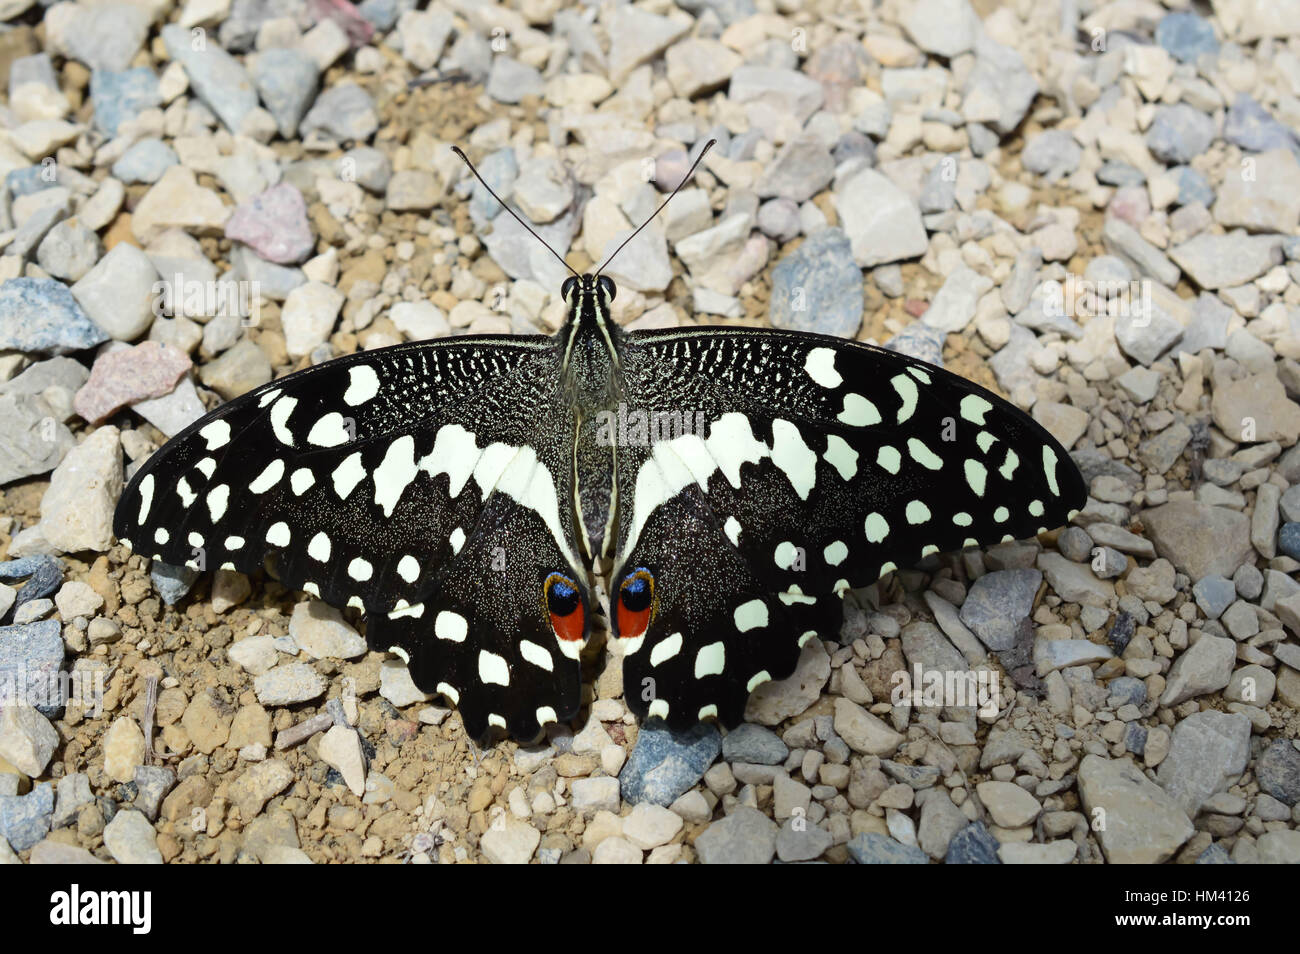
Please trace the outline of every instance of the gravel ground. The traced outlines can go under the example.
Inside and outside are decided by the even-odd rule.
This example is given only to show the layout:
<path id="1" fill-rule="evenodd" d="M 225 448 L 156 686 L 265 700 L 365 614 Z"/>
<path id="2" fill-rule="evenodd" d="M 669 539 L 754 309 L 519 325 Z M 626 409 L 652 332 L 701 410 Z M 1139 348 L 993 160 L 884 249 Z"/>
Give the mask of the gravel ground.
<path id="1" fill-rule="evenodd" d="M 150 0 L 44 4 L 0 0 L 0 596 L 0 676 L 29 690 L 0 713 L 0 862 L 491 862 L 1300 863 L 1300 240 L 1300 16 L 1294 4 L 1215 0 L 1209 18 L 1179 0 L 1090 2 L 692 0 L 689 4 L 436 3 L 418 11 L 411 0 Z M 614 266 L 617 320 L 636 328 L 727 322 L 801 328 L 888 344 L 995 388 L 1029 411 L 1071 451 L 1092 492 L 1073 525 L 1029 541 L 933 557 L 849 595 L 838 641 L 809 643 L 794 678 L 758 689 L 741 728 L 676 735 L 628 714 L 617 656 L 593 659 L 587 718 L 527 748 L 505 740 L 481 751 L 465 738 L 457 714 L 418 692 L 398 659 L 366 650 L 358 622 L 260 575 L 154 568 L 112 540 L 111 512 L 132 469 L 205 410 L 284 373 L 357 350 L 464 332 L 550 332 L 563 320 L 560 265 L 502 216 L 447 148 L 459 142 L 575 268 L 587 268 L 654 207 L 709 137 L 720 140 L 694 181 Z M 67 693 L 33 697 L 34 678 L 62 675 Z"/>

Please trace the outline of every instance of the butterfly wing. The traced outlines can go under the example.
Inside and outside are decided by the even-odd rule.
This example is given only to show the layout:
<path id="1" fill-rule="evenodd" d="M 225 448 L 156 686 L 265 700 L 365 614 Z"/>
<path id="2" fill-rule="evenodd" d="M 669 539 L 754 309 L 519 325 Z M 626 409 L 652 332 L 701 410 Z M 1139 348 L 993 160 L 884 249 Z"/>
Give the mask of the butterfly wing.
<path id="1" fill-rule="evenodd" d="M 542 589 L 549 574 L 560 573 L 587 599 L 568 501 L 572 499 L 571 450 L 561 415 L 546 435 L 537 429 L 538 408 L 554 409 L 557 358 L 550 338 L 492 336 L 428 341 L 359 353 L 280 379 L 229 402 L 186 429 L 151 457 L 127 486 L 115 515 L 115 534 L 139 553 L 172 564 L 253 571 L 274 551 L 281 580 L 337 606 L 351 605 L 367 612 L 369 644 L 380 651 L 395 647 L 407 658 L 417 685 L 458 702 L 468 732 L 481 737 L 493 723 L 525 738 L 536 736 L 539 718 L 564 719 L 577 713 L 581 688 L 577 656 L 586 636 L 586 619 L 561 642 L 555 634 Z"/>
<path id="2" fill-rule="evenodd" d="M 841 339 L 783 331 L 705 329 L 632 334 L 622 356 L 628 394 L 643 400 L 652 419 L 645 442 L 619 446 L 619 508 L 612 600 L 641 575 L 653 580 L 654 604 L 647 616 L 615 610 L 614 628 L 630 652 L 624 664 L 630 706 L 639 714 L 658 714 L 681 726 L 713 713 L 736 722 L 752 687 L 791 673 L 801 644 L 814 633 L 833 637 L 838 627 L 839 595 L 931 553 L 1031 536 L 1065 522 L 1086 500 L 1086 485 L 1062 446 L 1022 411 L 963 378 L 906 356 Z"/>

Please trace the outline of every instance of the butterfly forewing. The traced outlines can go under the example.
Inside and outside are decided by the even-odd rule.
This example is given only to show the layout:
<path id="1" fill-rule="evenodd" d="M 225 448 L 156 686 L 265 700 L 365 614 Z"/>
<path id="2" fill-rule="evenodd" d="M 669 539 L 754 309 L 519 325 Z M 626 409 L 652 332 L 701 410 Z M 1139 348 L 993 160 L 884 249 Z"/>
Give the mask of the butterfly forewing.
<path id="1" fill-rule="evenodd" d="M 852 342 L 788 332 L 710 329 L 631 335 L 622 360 L 629 388 L 651 421 L 645 443 L 620 446 L 618 549 L 611 593 L 638 568 L 655 575 L 661 597 L 642 637 L 628 643 L 625 677 L 630 688 L 651 680 L 644 698 L 628 698 L 634 709 L 692 722 L 709 707 L 735 715 L 755 684 L 789 675 L 808 632 L 834 637 L 840 593 L 936 552 L 1027 537 L 1065 522 L 1086 500 L 1086 488 L 1064 449 L 1026 414 L 971 382 L 911 358 Z"/>
<path id="2" fill-rule="evenodd" d="M 365 609 L 371 646 L 384 651 L 395 645 L 409 661 L 417 684 L 459 702 L 468 731 L 479 737 L 493 724 L 523 736 L 536 733 L 539 720 L 570 718 L 578 709 L 580 689 L 576 647 L 585 639 L 558 641 L 543 599 L 547 575 L 559 571 L 586 597 L 571 513 L 571 449 L 557 395 L 558 361 L 551 338 L 492 337 L 418 343 L 358 354 L 281 379 L 226 404 L 178 436 L 146 462 L 124 493 L 115 518 L 115 534 L 147 557 L 203 569 L 255 570 L 274 551 L 281 580 L 336 605 Z M 556 408 L 555 430 L 538 429 L 536 408 Z"/>

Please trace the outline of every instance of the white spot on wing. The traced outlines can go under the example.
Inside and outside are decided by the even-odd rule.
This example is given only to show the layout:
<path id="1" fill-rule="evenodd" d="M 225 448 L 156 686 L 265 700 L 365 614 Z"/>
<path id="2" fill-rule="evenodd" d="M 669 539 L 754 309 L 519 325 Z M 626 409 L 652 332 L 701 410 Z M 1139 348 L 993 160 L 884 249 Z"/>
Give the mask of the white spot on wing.
<path id="1" fill-rule="evenodd" d="M 879 448 L 877 456 L 877 464 L 883 469 L 892 474 L 898 474 L 901 468 L 901 454 L 897 449 L 891 446 L 886 445 Z"/>
<path id="2" fill-rule="evenodd" d="M 887 536 L 889 532 L 889 525 L 884 516 L 877 512 L 872 512 L 865 520 L 864 529 L 867 540 L 872 543 L 882 542 Z"/>
<path id="3" fill-rule="evenodd" d="M 1050 446 L 1045 445 L 1043 448 L 1043 461 L 1044 473 L 1048 482 L 1049 488 L 1054 495 L 1060 496 L 1059 488 L 1056 475 L 1057 460 L 1057 456 L 1054 451 Z"/>
<path id="4" fill-rule="evenodd" d="M 905 515 L 907 520 L 910 524 L 917 525 L 928 521 L 931 517 L 931 511 L 922 501 L 916 500 L 909 502 L 905 510 Z"/>
<path id="5" fill-rule="evenodd" d="M 824 549 L 823 556 L 826 563 L 832 566 L 838 566 L 848 556 L 848 550 L 846 544 L 842 541 L 834 541 Z"/>
<path id="6" fill-rule="evenodd" d="M 323 532 L 318 532 L 311 540 L 308 547 L 308 555 L 319 562 L 325 562 L 329 560 L 332 548 L 330 538 Z"/>
<path id="7" fill-rule="evenodd" d="M 285 522 L 277 522 L 268 528 L 265 538 L 266 542 L 276 546 L 287 546 L 291 538 L 291 533 L 289 528 Z"/>
<path id="8" fill-rule="evenodd" d="M 419 472 L 414 459 L 414 438 L 409 435 L 404 435 L 393 442 L 389 447 L 382 462 L 375 471 L 373 477 L 375 485 L 375 501 L 383 510 L 386 517 L 390 517 L 403 492 Z"/>
<path id="9" fill-rule="evenodd" d="M 801 499 L 807 500 L 809 493 L 815 484 L 817 455 L 807 445 L 795 425 L 782 419 L 775 419 L 772 424 L 773 438 L 771 457 L 773 464 L 785 473 L 792 487 Z"/>
<path id="10" fill-rule="evenodd" d="M 454 553 L 459 553 L 465 542 L 466 536 L 462 528 L 458 527 L 453 530 L 449 536 L 448 541 Z"/>
<path id="11" fill-rule="evenodd" d="M 366 582 L 373 576 L 373 567 L 369 562 L 361 558 L 355 558 L 348 564 L 347 571 L 350 577 L 359 582 Z"/>
<path id="12" fill-rule="evenodd" d="M 544 648 L 528 640 L 521 640 L 519 644 L 520 653 L 525 660 L 549 672 L 553 671 L 553 660 L 551 654 Z"/>
<path id="13" fill-rule="evenodd" d="M 467 638 L 468 626 L 466 619 L 459 614 L 449 610 L 444 610 L 439 612 L 435 620 L 435 634 L 438 638 L 456 642 L 462 642 Z"/>
<path id="14" fill-rule="evenodd" d="M 680 651 L 683 644 L 682 633 L 674 633 L 662 640 L 652 647 L 650 655 L 650 662 L 653 668 L 668 660 L 675 657 Z"/>
<path id="15" fill-rule="evenodd" d="M 509 666 L 504 657 L 486 650 L 480 650 L 478 658 L 478 671 L 480 680 L 485 684 L 495 684 L 508 687 L 510 683 Z"/>
<path id="16" fill-rule="evenodd" d="M 343 416 L 337 412 L 331 412 L 322 416 L 312 427 L 307 438 L 308 443 L 323 447 L 336 447 L 345 443 L 351 438 L 345 425 Z"/>
<path id="17" fill-rule="evenodd" d="M 979 497 L 983 497 L 985 492 L 987 472 L 983 464 L 973 459 L 967 459 L 964 463 L 964 471 L 967 482 L 973 492 Z"/>
<path id="18" fill-rule="evenodd" d="M 844 396 L 843 409 L 837 416 L 838 420 L 850 426 L 859 427 L 871 426 L 880 423 L 882 419 L 876 406 L 869 400 L 863 396 L 854 392 L 850 392 Z"/>
<path id="19" fill-rule="evenodd" d="M 900 425 L 905 422 L 911 417 L 915 410 L 918 398 L 918 389 L 914 379 L 904 374 L 893 376 L 890 382 L 899 396 L 902 403 L 898 412 L 897 421 Z"/>
<path id="20" fill-rule="evenodd" d="M 211 521 L 215 524 L 224 516 L 228 506 L 230 489 L 228 484 L 221 484 L 214 488 L 207 494 L 206 501 Z"/>
<path id="21" fill-rule="evenodd" d="M 697 654 L 694 669 L 695 678 L 700 679 L 710 675 L 721 675 L 725 668 L 725 644 L 721 640 L 701 647 Z"/>
<path id="22" fill-rule="evenodd" d="M 152 473 L 145 476 L 139 484 L 140 506 L 137 523 L 143 524 L 147 520 L 151 507 L 155 483 L 155 479 Z"/>
<path id="23" fill-rule="evenodd" d="M 343 396 L 344 402 L 350 406 L 354 407 L 369 401 L 379 392 L 379 380 L 377 375 L 370 365 L 360 364 L 349 368 L 349 385 Z"/>
<path id="24" fill-rule="evenodd" d="M 459 495 L 474 470 L 481 453 L 476 444 L 475 435 L 457 424 L 448 424 L 439 429 L 431 452 L 421 459 L 418 466 L 433 477 L 440 473 L 447 473 L 449 480 L 449 495 L 454 498 Z"/>
<path id="25" fill-rule="evenodd" d="M 985 399 L 974 394 L 968 394 L 960 400 L 959 411 L 962 417 L 968 421 L 982 426 L 986 423 L 984 419 L 987 412 L 992 409 L 993 405 Z"/>
<path id="26" fill-rule="evenodd" d="M 205 439 L 208 451 L 217 450 L 229 442 L 231 431 L 229 423 L 223 419 L 211 422 L 200 430 L 198 434 Z"/>
<path id="27" fill-rule="evenodd" d="M 278 400 L 271 406 L 270 419 L 274 435 L 285 446 L 294 447 L 294 438 L 287 426 L 287 422 L 298 402 L 295 398 L 286 396 Z"/>
<path id="28" fill-rule="evenodd" d="M 355 452 L 343 460 L 333 471 L 331 477 L 336 494 L 342 499 L 346 499 L 357 485 L 364 479 L 365 473 L 362 463 L 362 457 L 360 452 Z"/>
<path id="29" fill-rule="evenodd" d="M 249 484 L 249 490 L 255 494 L 262 494 L 273 488 L 283 476 L 285 469 L 284 460 L 276 459 L 266 466 L 256 478 Z"/>
<path id="30" fill-rule="evenodd" d="M 291 487 L 293 492 L 296 496 L 300 496 L 313 486 L 315 482 L 315 475 L 307 468 L 303 467 L 295 470 L 291 476 L 290 481 Z"/>
<path id="31" fill-rule="evenodd" d="M 739 545 L 739 536 L 742 530 L 742 527 L 738 520 L 734 516 L 728 516 L 724 524 L 724 532 L 734 547 Z"/>
<path id="32" fill-rule="evenodd" d="M 856 475 L 859 453 L 838 435 L 832 434 L 827 436 L 827 449 L 823 455 L 824 459 L 836 469 L 843 480 L 849 481 Z"/>
<path id="33" fill-rule="evenodd" d="M 766 627 L 769 621 L 768 608 L 762 600 L 753 599 L 735 608 L 733 615 L 733 620 L 738 631 L 745 632 L 757 628 Z"/>
<path id="34" fill-rule="evenodd" d="M 816 383 L 825 388 L 831 389 L 839 387 L 844 380 L 835 367 L 836 351 L 827 347 L 818 347 L 810 350 L 806 357 L 804 367 L 806 372 Z"/>

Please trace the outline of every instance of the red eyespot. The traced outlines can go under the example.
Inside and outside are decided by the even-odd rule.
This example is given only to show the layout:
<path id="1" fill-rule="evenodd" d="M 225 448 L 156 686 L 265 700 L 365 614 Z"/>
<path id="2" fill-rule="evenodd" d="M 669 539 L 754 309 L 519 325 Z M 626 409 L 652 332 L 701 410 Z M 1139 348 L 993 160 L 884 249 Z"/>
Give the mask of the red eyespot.
<path id="1" fill-rule="evenodd" d="M 654 577 L 646 568 L 639 568 L 625 577 L 620 587 L 617 609 L 618 632 L 620 638 L 634 639 L 642 636 L 646 631 L 652 614 L 654 598 Z"/>
<path id="2" fill-rule="evenodd" d="M 563 575 L 552 573 L 545 581 L 543 591 L 544 600 L 552 628 L 558 638 L 565 641 L 581 641 L 584 635 L 585 617 L 580 593 L 575 583 Z"/>

